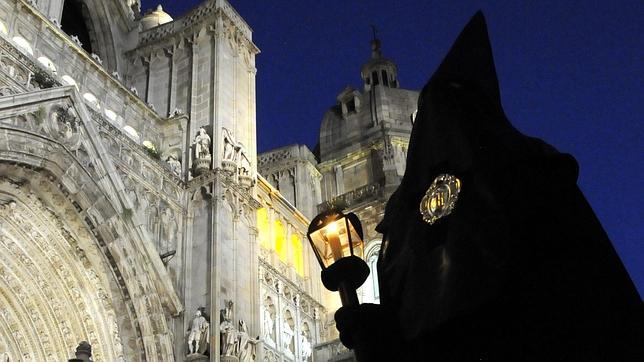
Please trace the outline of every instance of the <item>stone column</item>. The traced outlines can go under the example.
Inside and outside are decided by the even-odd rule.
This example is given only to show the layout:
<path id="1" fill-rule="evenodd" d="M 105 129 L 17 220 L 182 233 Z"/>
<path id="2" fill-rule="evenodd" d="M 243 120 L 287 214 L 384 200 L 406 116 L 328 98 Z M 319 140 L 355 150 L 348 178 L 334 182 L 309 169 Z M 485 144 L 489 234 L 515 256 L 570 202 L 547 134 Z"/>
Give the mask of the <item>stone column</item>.
<path id="1" fill-rule="evenodd" d="M 178 47 L 176 44 L 173 44 L 171 48 L 165 48 L 164 51 L 165 55 L 169 58 L 169 90 L 167 108 L 167 115 L 170 116 L 173 112 L 176 107 L 176 83 L 177 71 L 175 61 L 175 53 Z"/>
<path id="2" fill-rule="evenodd" d="M 336 196 L 340 196 L 344 193 L 343 174 L 342 165 L 334 165 L 333 168 L 335 174 L 336 192 Z"/>
<path id="3" fill-rule="evenodd" d="M 150 70 L 151 56 L 149 55 L 141 57 L 142 64 L 145 69 L 146 85 L 145 94 L 145 102 L 148 103 L 150 102 L 151 92 L 151 74 Z"/>

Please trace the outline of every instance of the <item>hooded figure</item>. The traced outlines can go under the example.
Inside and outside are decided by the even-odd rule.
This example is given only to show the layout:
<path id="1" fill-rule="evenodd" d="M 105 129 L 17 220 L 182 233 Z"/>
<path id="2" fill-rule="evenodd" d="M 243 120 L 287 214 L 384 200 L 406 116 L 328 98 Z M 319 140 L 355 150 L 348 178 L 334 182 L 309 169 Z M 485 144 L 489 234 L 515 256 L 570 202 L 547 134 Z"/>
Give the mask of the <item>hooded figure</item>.
<path id="1" fill-rule="evenodd" d="M 502 109 L 498 84 L 484 17 L 479 11 L 469 22 L 419 96 L 418 114 L 412 131 L 403 180 L 388 202 L 383 220 L 377 227 L 383 238 L 378 264 L 381 305 L 364 304 L 354 308 L 341 308 L 336 314 L 336 324 L 344 344 L 359 351 L 361 359 L 375 361 L 644 361 L 644 324 L 642 301 L 608 238 L 577 185 L 578 165 L 572 156 L 562 153 L 540 140 L 523 135 L 510 124 Z M 457 178 L 461 190 L 450 214 L 442 214 L 431 224 L 423 220 L 419 206 L 429 187 L 442 174 Z"/>

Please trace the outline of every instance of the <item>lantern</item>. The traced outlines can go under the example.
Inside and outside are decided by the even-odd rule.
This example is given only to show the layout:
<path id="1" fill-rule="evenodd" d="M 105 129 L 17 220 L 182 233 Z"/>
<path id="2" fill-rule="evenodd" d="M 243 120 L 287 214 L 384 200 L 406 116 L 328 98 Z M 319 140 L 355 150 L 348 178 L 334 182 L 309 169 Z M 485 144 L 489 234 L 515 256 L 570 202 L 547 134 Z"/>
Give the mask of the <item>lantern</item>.
<path id="1" fill-rule="evenodd" d="M 361 286 L 369 275 L 369 269 L 366 263 L 362 260 L 364 247 L 362 227 L 358 218 L 353 212 L 346 215 L 338 210 L 330 210 L 320 214 L 313 219 L 309 227 L 307 236 L 322 270 L 321 276 L 324 286 L 329 290 L 339 292 L 343 306 L 353 306 L 359 304 L 356 292 L 357 288 Z"/>

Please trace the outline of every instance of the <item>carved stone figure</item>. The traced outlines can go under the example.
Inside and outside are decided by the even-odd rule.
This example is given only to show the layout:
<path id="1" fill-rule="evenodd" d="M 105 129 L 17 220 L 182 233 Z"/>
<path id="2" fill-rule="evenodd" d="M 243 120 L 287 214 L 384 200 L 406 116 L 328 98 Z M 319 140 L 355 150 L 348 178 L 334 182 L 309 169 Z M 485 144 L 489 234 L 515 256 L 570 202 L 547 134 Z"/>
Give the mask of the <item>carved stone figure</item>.
<path id="1" fill-rule="evenodd" d="M 259 337 L 255 338 L 251 338 L 248 333 L 247 328 L 245 321 L 241 320 L 239 322 L 238 351 L 237 356 L 240 362 L 251 362 L 255 361 L 256 352 L 255 351 L 256 345 L 260 341 Z"/>
<path id="2" fill-rule="evenodd" d="M 225 309 L 220 310 L 220 317 L 221 321 L 220 326 L 221 356 L 235 356 L 238 347 L 238 332 L 233 324 L 231 320 L 232 316 L 233 301 L 227 301 Z"/>
<path id="3" fill-rule="evenodd" d="M 282 347 L 285 351 L 292 352 L 290 348 L 290 346 L 294 336 L 294 331 L 286 320 L 284 320 L 282 324 Z"/>
<path id="4" fill-rule="evenodd" d="M 177 223 L 175 219 L 174 215 L 172 211 L 168 206 L 161 212 L 161 226 L 162 230 L 161 235 L 162 240 L 166 242 L 166 245 L 170 244 L 174 245 L 173 242 L 176 236 L 177 228 Z"/>
<path id="5" fill-rule="evenodd" d="M 239 162 L 240 172 L 241 175 L 247 176 L 251 173 L 250 172 L 251 167 L 249 158 L 247 156 L 246 150 L 241 142 L 240 141 L 237 145 L 237 154 Z"/>
<path id="6" fill-rule="evenodd" d="M 306 335 L 305 335 L 304 331 L 300 331 L 299 337 L 300 351 L 300 356 L 302 360 L 303 361 L 307 361 L 312 354 L 312 346 Z"/>
<path id="7" fill-rule="evenodd" d="M 201 127 L 198 132 L 194 140 L 193 144 L 195 147 L 195 157 L 199 159 L 210 158 L 210 148 L 211 140 L 210 136 L 206 132 L 205 128 Z"/>
<path id="8" fill-rule="evenodd" d="M 179 176 L 181 175 L 181 162 L 177 159 L 175 155 L 169 155 L 166 160 L 171 172 L 176 175 Z"/>
<path id="9" fill-rule="evenodd" d="M 263 335 L 268 341 L 273 342 L 273 330 L 274 322 L 271 316 L 268 306 L 262 302 L 261 310 L 262 326 L 262 331 Z"/>
<path id="10" fill-rule="evenodd" d="M 229 161 L 236 162 L 236 153 L 235 148 L 236 150 L 237 143 L 231 133 L 227 128 L 223 127 L 222 128 L 223 133 L 224 147 L 223 160 Z"/>
<path id="11" fill-rule="evenodd" d="M 188 338 L 189 354 L 200 353 L 204 352 L 209 339 L 209 324 L 205 318 L 202 315 L 200 310 L 197 310 L 188 330 L 189 332 Z"/>

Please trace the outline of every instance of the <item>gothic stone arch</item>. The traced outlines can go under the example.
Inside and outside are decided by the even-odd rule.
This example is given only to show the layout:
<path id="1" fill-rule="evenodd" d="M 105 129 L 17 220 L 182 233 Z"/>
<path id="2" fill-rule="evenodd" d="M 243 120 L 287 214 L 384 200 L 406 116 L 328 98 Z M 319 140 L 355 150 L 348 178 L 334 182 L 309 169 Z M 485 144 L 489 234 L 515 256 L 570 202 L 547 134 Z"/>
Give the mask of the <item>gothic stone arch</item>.
<path id="1" fill-rule="evenodd" d="M 165 317 L 180 314 L 182 306 L 161 261 L 146 233 L 131 220 L 131 203 L 125 194 L 123 185 L 78 94 L 72 86 L 0 98 L 3 116 L 0 120 L 0 283 L 1 296 L 0 323 L 0 335 L 5 336 L 0 344 L 14 359 L 39 360 L 64 360 L 70 357 L 74 346 L 81 340 L 90 340 L 95 350 L 96 360 L 117 361 L 123 357 L 128 360 L 165 361 L 174 360 L 172 337 Z"/>

